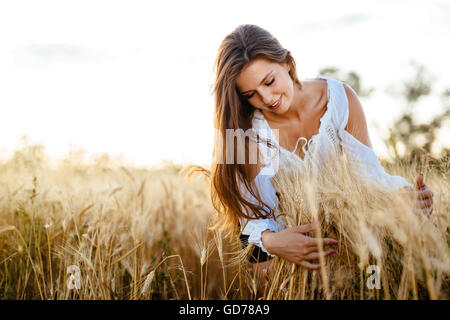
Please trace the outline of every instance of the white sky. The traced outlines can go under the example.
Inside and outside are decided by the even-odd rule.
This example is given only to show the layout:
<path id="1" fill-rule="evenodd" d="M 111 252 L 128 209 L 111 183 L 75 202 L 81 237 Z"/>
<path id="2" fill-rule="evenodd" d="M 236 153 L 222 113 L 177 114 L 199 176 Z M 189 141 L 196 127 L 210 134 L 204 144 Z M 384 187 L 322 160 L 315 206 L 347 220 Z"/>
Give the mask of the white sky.
<path id="1" fill-rule="evenodd" d="M 133 164 L 141 166 L 155 165 L 166 159 L 178 162 L 209 164 L 213 146 L 212 116 L 214 107 L 211 86 L 213 82 L 213 65 L 217 50 L 224 37 L 240 24 L 249 23 L 260 25 L 278 38 L 283 46 L 293 53 L 301 79 L 314 77 L 323 66 L 336 66 L 346 71 L 353 70 L 361 74 L 364 86 L 376 88 L 376 92 L 371 99 L 362 101 L 375 151 L 382 157 L 385 151 L 382 140 L 386 135 L 386 128 L 401 111 L 404 104 L 402 100 L 393 98 L 385 92 L 388 87 L 398 88 L 399 83 L 411 74 L 410 60 L 424 64 L 435 77 L 434 93 L 437 97 L 444 88 L 450 87 L 449 63 L 450 43 L 450 1 L 349 1 L 342 0 L 278 1 L 99 1 L 22 1 L 0 1 L 0 103 L 3 113 L 0 129 L 0 155 L 5 158 L 18 147 L 21 136 L 28 135 L 32 143 L 42 143 L 51 157 L 62 157 L 70 151 L 82 148 L 90 154 L 106 152 L 113 155 L 121 155 Z M 437 98 L 428 98 L 421 103 L 417 116 L 426 120 L 442 108 Z M 441 142 L 450 140 L 448 131 L 441 134 Z"/>

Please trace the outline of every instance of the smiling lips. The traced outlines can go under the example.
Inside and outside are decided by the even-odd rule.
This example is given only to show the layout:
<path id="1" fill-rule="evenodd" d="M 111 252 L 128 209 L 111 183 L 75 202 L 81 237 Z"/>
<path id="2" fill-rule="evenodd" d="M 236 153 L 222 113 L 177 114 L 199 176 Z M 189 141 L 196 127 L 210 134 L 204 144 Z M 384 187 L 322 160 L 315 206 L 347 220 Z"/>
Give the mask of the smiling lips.
<path id="1" fill-rule="evenodd" d="M 269 107 L 273 110 L 274 110 L 278 108 L 280 106 L 281 102 L 281 95 L 280 97 L 274 104 Z"/>

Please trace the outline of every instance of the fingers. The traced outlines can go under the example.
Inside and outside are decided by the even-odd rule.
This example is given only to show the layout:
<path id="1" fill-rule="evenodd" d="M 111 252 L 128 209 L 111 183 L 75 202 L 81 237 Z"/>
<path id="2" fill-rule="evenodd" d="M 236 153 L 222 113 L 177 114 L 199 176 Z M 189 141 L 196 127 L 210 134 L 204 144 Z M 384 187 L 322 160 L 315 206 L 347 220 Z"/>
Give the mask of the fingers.
<path id="1" fill-rule="evenodd" d="M 433 198 L 434 196 L 433 192 L 426 186 L 424 186 L 426 187 L 420 190 L 416 191 L 417 193 L 417 197 L 420 199 L 426 199 Z"/>
<path id="2" fill-rule="evenodd" d="M 299 264 L 302 266 L 307 269 L 314 270 L 321 268 L 322 265 L 318 264 L 314 264 L 307 261 L 301 261 Z M 324 267 L 326 265 L 325 263 Z"/>
<path id="3" fill-rule="evenodd" d="M 422 209 L 427 208 L 431 208 L 433 205 L 433 200 L 431 199 L 427 199 L 423 200 L 419 200 L 418 202 L 418 206 Z"/>
<path id="4" fill-rule="evenodd" d="M 417 190 L 418 189 L 422 188 L 423 184 L 423 173 L 420 173 L 417 179 L 416 180 L 415 186 Z"/>
<path id="5" fill-rule="evenodd" d="M 433 209 L 433 199 L 434 195 L 432 191 L 424 184 L 422 182 L 422 188 L 421 186 L 420 190 L 416 190 L 416 195 L 417 207 L 421 209 L 424 214 L 429 218 L 431 218 L 431 216 Z"/>
<path id="6" fill-rule="evenodd" d="M 337 245 L 338 243 L 338 241 L 334 239 L 330 238 L 309 238 L 307 244 L 309 248 L 317 249 L 319 244 L 320 240 L 322 240 L 322 244 L 323 246 L 330 245 Z"/>
<path id="7" fill-rule="evenodd" d="M 304 233 L 306 233 L 314 230 L 320 225 L 320 221 L 318 220 L 316 220 L 316 221 L 310 224 L 293 227 L 295 232 Z"/>
<path id="8" fill-rule="evenodd" d="M 318 252 L 313 252 L 307 255 L 306 254 L 305 260 L 318 260 L 320 257 L 320 253 Z M 323 256 L 326 256 L 331 255 L 336 253 L 336 251 L 334 250 L 328 250 L 323 253 Z"/>
<path id="9" fill-rule="evenodd" d="M 432 211 L 433 201 L 434 194 L 433 193 L 425 184 L 423 188 L 423 189 L 417 191 L 417 204 L 420 209 L 425 209 L 430 212 Z"/>
<path id="10" fill-rule="evenodd" d="M 326 238 L 322 239 L 323 241 L 323 245 L 337 245 L 338 243 L 338 241 L 332 238 Z"/>

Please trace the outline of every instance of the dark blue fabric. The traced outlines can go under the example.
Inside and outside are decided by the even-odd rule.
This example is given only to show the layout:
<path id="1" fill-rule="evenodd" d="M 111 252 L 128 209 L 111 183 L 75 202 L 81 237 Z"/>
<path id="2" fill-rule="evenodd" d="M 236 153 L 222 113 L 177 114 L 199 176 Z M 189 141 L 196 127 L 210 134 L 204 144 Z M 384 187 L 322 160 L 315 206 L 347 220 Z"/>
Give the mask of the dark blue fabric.
<path id="1" fill-rule="evenodd" d="M 253 263 L 258 262 L 263 262 L 271 259 L 273 258 L 266 253 L 262 251 L 259 247 L 255 245 L 251 254 L 249 257 L 249 261 Z M 243 248 L 245 248 L 248 244 L 248 240 L 249 236 L 241 234 L 240 237 L 241 243 Z"/>

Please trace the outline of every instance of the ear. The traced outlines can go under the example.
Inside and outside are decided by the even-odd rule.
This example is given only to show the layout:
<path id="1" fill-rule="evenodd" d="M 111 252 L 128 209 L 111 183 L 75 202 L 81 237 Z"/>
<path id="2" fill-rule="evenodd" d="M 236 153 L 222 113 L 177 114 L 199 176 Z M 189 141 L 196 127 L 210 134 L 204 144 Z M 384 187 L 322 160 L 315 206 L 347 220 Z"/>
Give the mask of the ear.
<path id="1" fill-rule="evenodd" d="M 283 66 L 287 71 L 288 72 L 290 72 L 291 68 L 289 64 L 288 63 L 284 63 L 282 64 Z"/>

